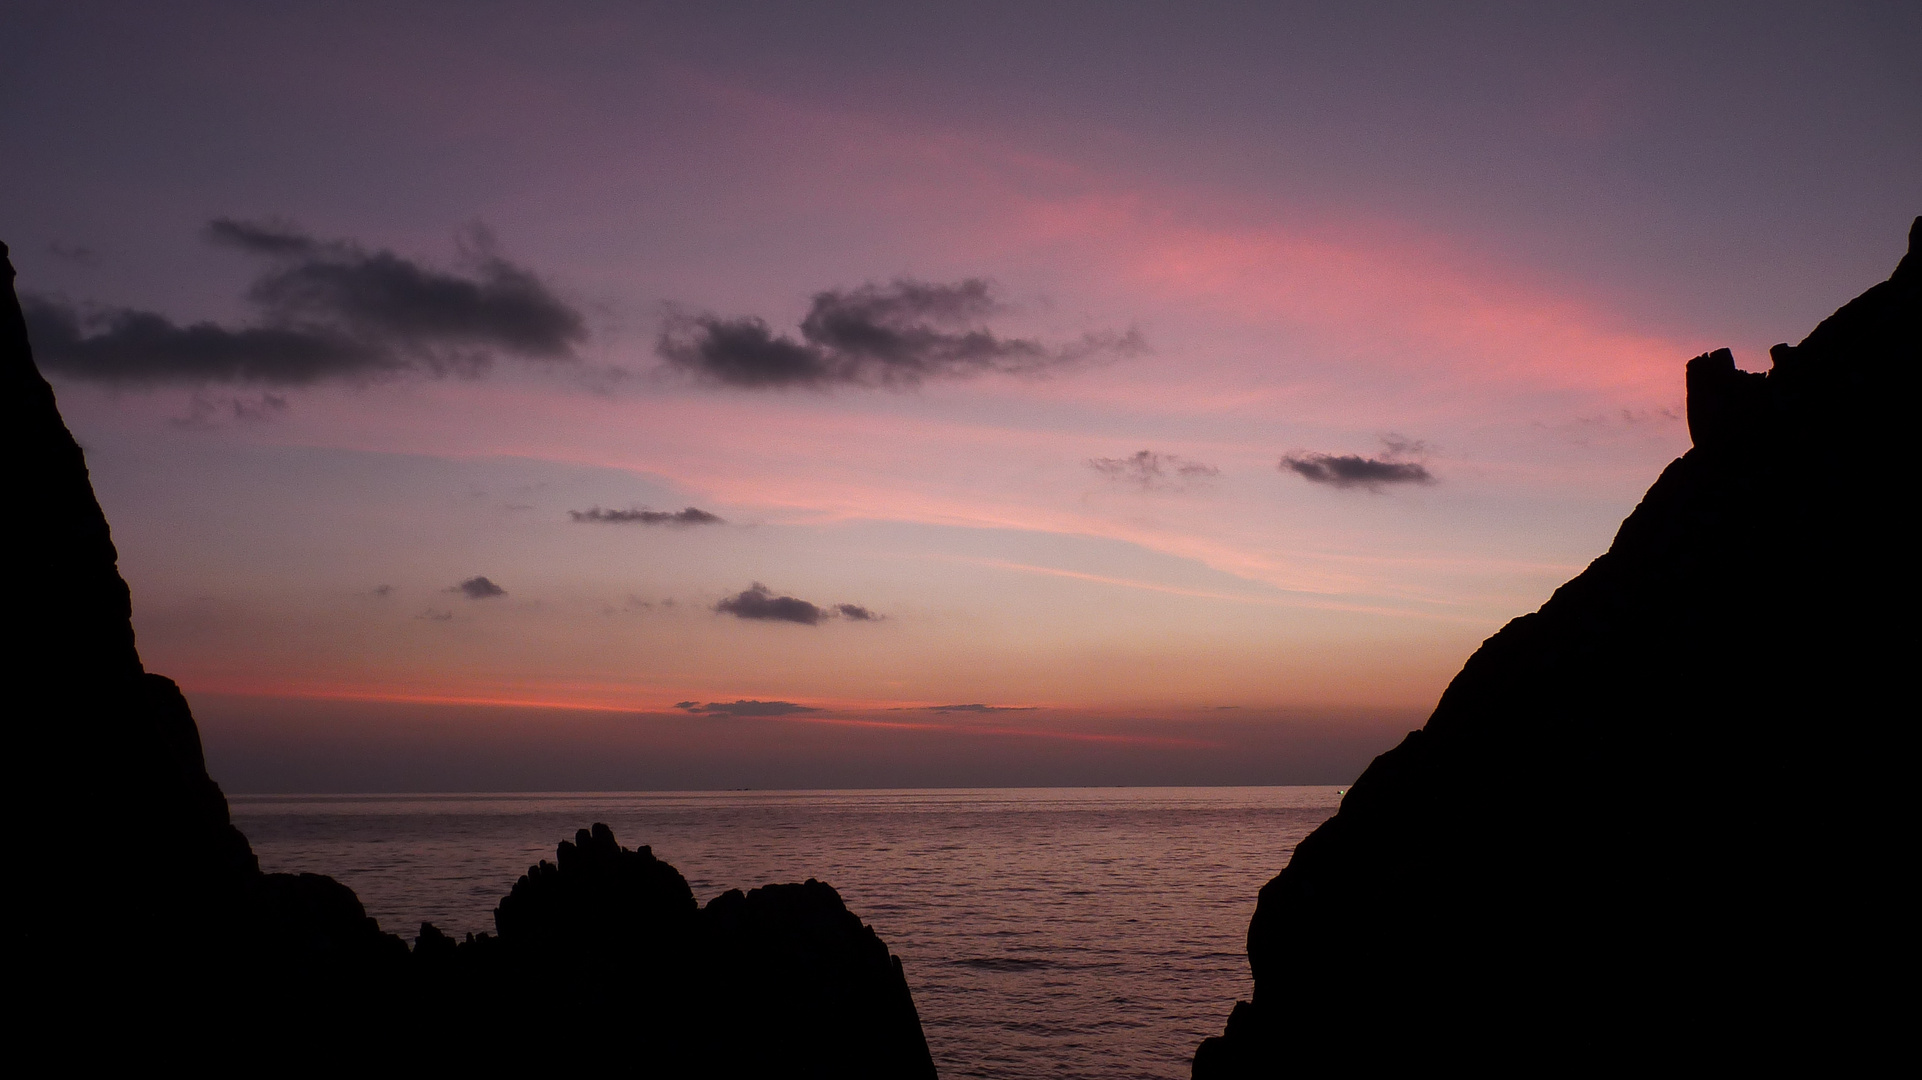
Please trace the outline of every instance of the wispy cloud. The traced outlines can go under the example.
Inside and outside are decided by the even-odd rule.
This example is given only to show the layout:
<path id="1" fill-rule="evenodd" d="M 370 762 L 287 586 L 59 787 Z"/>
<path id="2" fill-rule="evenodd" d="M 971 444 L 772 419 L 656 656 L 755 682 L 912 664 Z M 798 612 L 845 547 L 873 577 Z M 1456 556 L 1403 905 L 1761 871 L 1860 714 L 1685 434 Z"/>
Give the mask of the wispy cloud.
<path id="1" fill-rule="evenodd" d="M 251 423 L 274 419 L 286 413 L 290 406 L 286 396 L 273 393 L 255 395 L 214 395 L 197 388 L 189 397 L 186 414 L 169 419 L 173 426 L 193 430 L 212 430 L 226 422 Z"/>
<path id="2" fill-rule="evenodd" d="M 587 332 L 581 314 L 557 297 L 533 272 L 500 256 L 485 231 L 473 230 L 460 245 L 465 274 L 432 269 L 385 250 L 369 250 L 350 240 L 320 240 L 287 224 L 215 219 L 206 228 L 207 239 L 265 261 L 267 265 L 245 295 L 258 314 L 256 324 L 234 328 L 207 321 L 181 325 L 160 314 L 124 308 L 82 309 L 62 300 L 30 295 L 22 298 L 30 336 L 42 367 L 71 377 L 126 384 L 244 383 L 296 386 L 334 378 L 361 379 L 411 373 L 475 375 L 501 355 L 542 362 L 570 361 Z"/>
<path id="3" fill-rule="evenodd" d="M 1214 480 L 1220 476 L 1220 469 L 1211 465 L 1145 449 L 1124 458 L 1091 458 L 1086 461 L 1087 466 L 1113 481 L 1137 485 L 1145 490 L 1183 490 Z"/>
<path id="4" fill-rule="evenodd" d="M 1038 707 L 1032 706 L 998 706 L 978 703 L 928 706 L 922 707 L 923 711 L 946 713 L 994 714 L 1012 712 L 1033 711 Z"/>
<path id="5" fill-rule="evenodd" d="M 891 283 L 817 292 L 800 326 L 800 340 L 773 331 L 764 319 L 753 317 L 672 314 L 656 348 L 667 364 L 710 382 L 743 388 L 818 387 L 834 385 L 911 386 L 929 378 L 959 378 L 984 373 L 1034 373 L 1102 355 L 1130 355 L 1147 349 L 1138 332 L 1091 332 L 1068 344 L 1051 346 L 1034 339 L 998 336 L 985 325 L 988 316 L 1004 311 L 985 279 L 974 278 L 951 284 L 926 283 L 904 278 Z"/>
<path id="6" fill-rule="evenodd" d="M 99 252 L 85 245 L 69 244 L 55 241 L 49 243 L 46 248 L 47 253 L 59 259 L 90 267 L 97 265 L 100 260 Z"/>
<path id="7" fill-rule="evenodd" d="M 624 510 L 611 510 L 595 506 L 585 511 L 568 511 L 570 518 L 579 523 L 659 525 L 686 526 L 725 523 L 723 518 L 691 506 L 679 511 L 656 511 L 643 508 Z"/>
<path id="8" fill-rule="evenodd" d="M 1388 458 L 1397 460 L 1425 455 L 1429 448 L 1428 443 L 1424 440 L 1411 439 L 1398 433 L 1391 432 L 1379 437 Z"/>

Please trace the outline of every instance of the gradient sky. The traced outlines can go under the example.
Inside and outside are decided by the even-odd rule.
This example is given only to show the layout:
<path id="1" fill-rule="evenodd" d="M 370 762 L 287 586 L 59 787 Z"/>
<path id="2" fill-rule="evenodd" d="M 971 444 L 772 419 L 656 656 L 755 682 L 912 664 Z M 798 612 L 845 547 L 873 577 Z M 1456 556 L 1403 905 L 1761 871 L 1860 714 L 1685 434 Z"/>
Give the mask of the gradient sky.
<path id="1" fill-rule="evenodd" d="M 1682 363 L 1724 345 L 1749 369 L 1893 268 L 1922 194 L 1922 14 L 1914 5 L 1323 5 L 1106 4 L 276 5 L 9 3 L 0 16 L 0 228 L 38 317 L 35 343 L 114 529 L 146 664 L 180 681 L 201 716 L 215 776 L 236 790 L 1149 782 L 1344 782 L 1422 717 L 1475 645 L 1598 555 L 1663 465 L 1684 450 Z M 886 361 L 803 327 L 899 331 L 908 353 Z M 575 520 L 590 510 L 676 512 L 691 506 L 722 520 Z M 274 348 L 335 348 L 300 380 Z M 759 353 L 722 340 L 765 324 Z"/>

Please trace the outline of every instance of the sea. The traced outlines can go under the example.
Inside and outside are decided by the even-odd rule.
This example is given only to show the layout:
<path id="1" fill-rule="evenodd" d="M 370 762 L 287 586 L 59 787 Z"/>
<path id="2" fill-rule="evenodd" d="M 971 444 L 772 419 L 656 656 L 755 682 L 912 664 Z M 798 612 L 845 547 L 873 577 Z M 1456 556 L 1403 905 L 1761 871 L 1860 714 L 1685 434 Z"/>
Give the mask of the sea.
<path id="1" fill-rule="evenodd" d="M 649 846 L 684 875 L 702 903 L 729 889 L 817 878 L 835 887 L 851 909 L 900 957 L 939 1072 L 944 1078 L 1186 1078 L 1199 1040 L 1220 1032 L 1232 1005 L 1252 992 L 1244 939 L 1259 888 L 1289 860 L 1297 843 L 1339 807 L 1335 787 L 1021 789 L 232 796 L 229 803 L 267 871 L 325 872 L 352 887 L 384 929 L 412 940 L 423 921 L 454 934 L 492 930 L 492 909 L 519 876 L 579 828 L 605 821 L 625 847 Z"/>

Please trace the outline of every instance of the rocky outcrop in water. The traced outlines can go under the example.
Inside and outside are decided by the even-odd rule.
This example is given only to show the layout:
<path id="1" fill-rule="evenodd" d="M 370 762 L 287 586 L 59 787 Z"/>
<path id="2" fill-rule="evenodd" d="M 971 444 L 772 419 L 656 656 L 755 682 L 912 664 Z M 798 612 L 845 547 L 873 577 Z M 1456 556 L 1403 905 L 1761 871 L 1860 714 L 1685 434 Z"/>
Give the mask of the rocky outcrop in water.
<path id="1" fill-rule="evenodd" d="M 1922 357 L 1922 219 L 1895 274 L 1837 312 L 1797 346 L 1776 345 L 1768 373 L 1743 373 L 1724 349 L 1687 364 L 1690 451 L 1664 471 L 1604 554 L 1535 612 L 1512 621 L 1470 657 L 1425 727 L 1376 760 L 1352 786 L 1338 814 L 1300 844 L 1288 866 L 1261 891 L 1247 941 L 1256 990 L 1197 1052 L 1193 1075 L 1204 1080 L 1348 1068 L 1474 1065 L 1558 1073 L 1595 1066 L 1814 1064 L 1830 1072 L 1892 1048 L 1907 1024 L 1886 982 L 1912 956 L 1913 887 L 1901 867 L 1912 851 L 1913 525 L 1916 376 Z"/>
<path id="2" fill-rule="evenodd" d="M 559 845 L 556 860 L 531 867 L 495 911 L 497 935 L 472 935 L 459 943 L 424 924 L 414 953 L 418 976 L 433 988 L 440 1012 L 483 1024 L 546 1021 L 557 1025 L 599 1027 L 649 1036 L 652 1067 L 674 1069 L 673 1075 L 889 1077 L 934 1077 L 935 1071 L 900 962 L 828 885 L 815 881 L 725 892 L 700 908 L 680 873 L 645 849 L 625 850 L 604 824 Z"/>
<path id="3" fill-rule="evenodd" d="M 681 875 L 646 849 L 627 851 L 599 824 L 522 878 L 496 910 L 497 932 L 457 942 L 425 925 L 414 949 L 377 927 L 351 889 L 321 874 L 264 874 L 205 766 L 197 726 L 176 684 L 144 670 L 134 644 L 130 596 L 80 449 L 60 418 L 51 388 L 36 370 L 7 260 L 8 301 L 0 305 L 0 438 L 17 487 L 11 536 L 18 629 L 1 653 L 9 703 L 8 799 L 17 846 L 9 909 L 14 985 L 25 990 L 14 1024 L 66 1070 L 171 1060 L 219 1069 L 403 1066 L 443 1070 L 553 1067 L 661 1076 L 934 1077 L 934 1068 L 899 960 L 819 881 L 727 892 L 700 908 Z"/>

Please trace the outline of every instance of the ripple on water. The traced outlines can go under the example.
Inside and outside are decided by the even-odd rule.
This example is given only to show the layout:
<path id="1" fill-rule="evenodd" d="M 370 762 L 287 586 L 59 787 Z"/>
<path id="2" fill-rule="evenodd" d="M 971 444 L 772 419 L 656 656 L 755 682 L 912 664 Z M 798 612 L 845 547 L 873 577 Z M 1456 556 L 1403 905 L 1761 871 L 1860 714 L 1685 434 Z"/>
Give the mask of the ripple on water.
<path id="1" fill-rule="evenodd" d="M 942 1077 L 1011 1080 L 1030 1078 L 1186 1077 L 1195 1044 L 1219 1030 L 1231 1003 L 1252 991 L 1242 946 L 1257 891 L 1286 861 L 1300 839 L 1335 811 L 1336 788 L 1095 789 L 234 797 L 234 816 L 268 869 L 331 873 L 355 889 L 383 927 L 410 937 L 423 920 L 455 933 L 491 929 L 491 909 L 519 874 L 582 826 L 604 820 L 626 846 L 647 845 L 681 871 L 702 900 L 731 888 L 814 877 L 832 884 L 901 958 Z"/>

